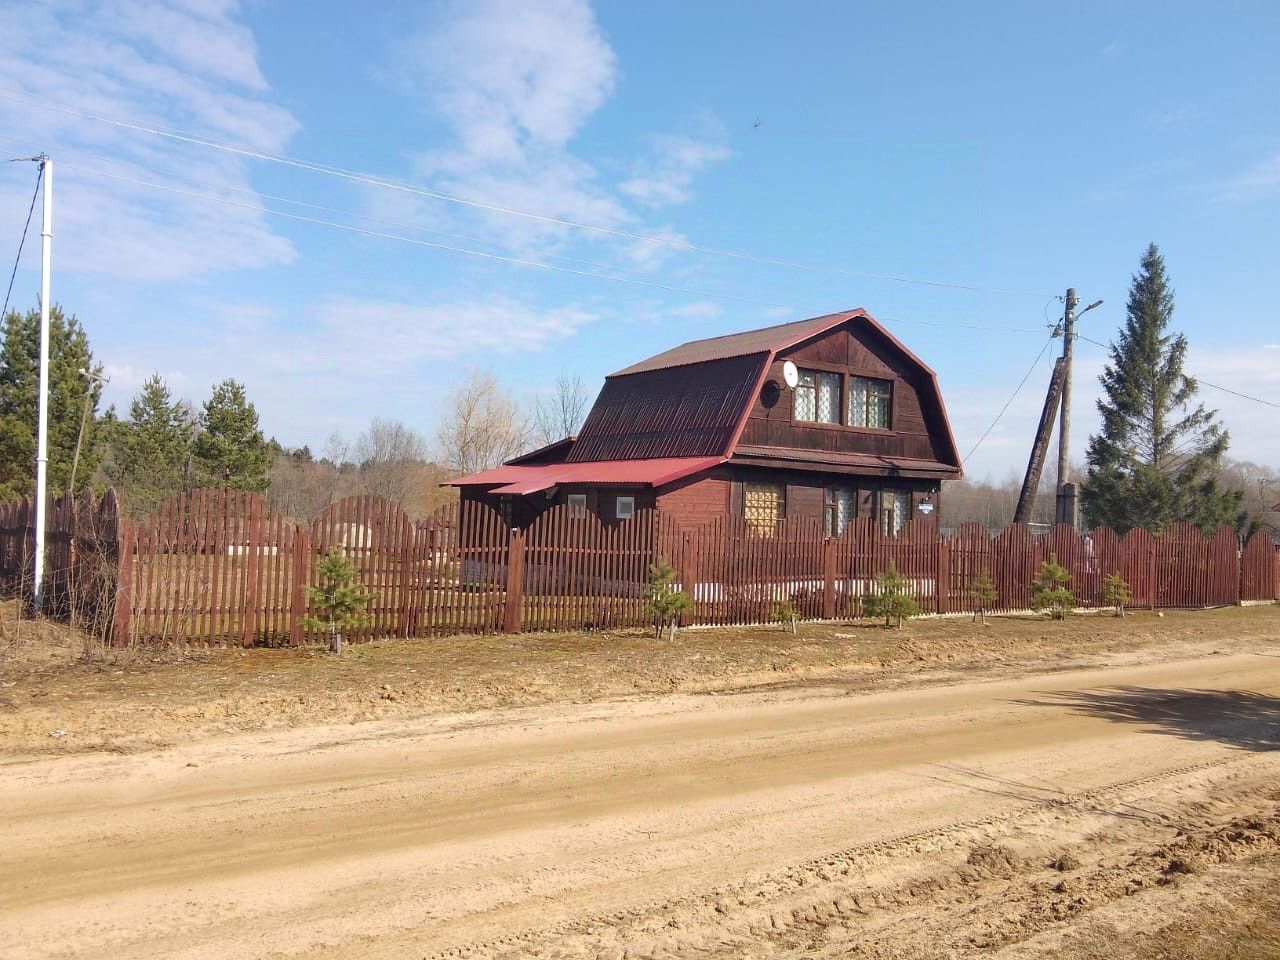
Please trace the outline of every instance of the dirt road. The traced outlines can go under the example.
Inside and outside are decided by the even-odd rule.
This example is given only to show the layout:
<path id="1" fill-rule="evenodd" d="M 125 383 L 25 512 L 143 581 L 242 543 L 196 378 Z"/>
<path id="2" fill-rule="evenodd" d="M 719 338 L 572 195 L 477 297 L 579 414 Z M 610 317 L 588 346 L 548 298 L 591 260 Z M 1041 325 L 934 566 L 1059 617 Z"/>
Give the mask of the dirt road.
<path id="1" fill-rule="evenodd" d="M 1280 650 L 1259 646 L 1258 652 L 858 695 L 833 687 L 532 708 L 239 736 L 130 756 L 90 755 L 10 763 L 0 769 L 0 956 L 150 958 L 530 956 L 838 956 L 943 956 L 973 950 L 1025 949 L 1065 920 L 1138 890 L 1197 880 L 1198 862 L 1227 863 L 1280 850 Z"/>

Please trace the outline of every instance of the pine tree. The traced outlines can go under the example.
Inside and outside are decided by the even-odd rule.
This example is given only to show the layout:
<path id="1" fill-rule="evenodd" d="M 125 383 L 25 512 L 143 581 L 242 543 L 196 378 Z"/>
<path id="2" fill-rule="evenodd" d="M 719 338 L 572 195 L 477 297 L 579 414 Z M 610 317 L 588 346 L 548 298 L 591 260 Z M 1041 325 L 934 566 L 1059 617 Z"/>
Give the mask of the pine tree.
<path id="1" fill-rule="evenodd" d="M 1032 592 L 1031 607 L 1036 611 L 1047 610 L 1051 619 L 1065 620 L 1067 613 L 1075 607 L 1075 596 L 1068 586 L 1072 578 L 1070 572 L 1056 561 L 1058 556 L 1054 555 L 1042 562 L 1037 576 L 1031 585 Z"/>
<path id="2" fill-rule="evenodd" d="M 152 374 L 131 404 L 129 418 L 117 424 L 113 430 L 112 456 L 105 472 L 134 514 L 148 513 L 166 499 L 188 488 L 194 428 L 189 410 L 183 402 L 173 399 L 167 386 L 158 374 Z"/>
<path id="3" fill-rule="evenodd" d="M 269 482 L 270 450 L 259 427 L 256 409 L 247 399 L 244 386 L 231 378 L 217 385 L 203 408 L 200 418 L 200 431 L 193 445 L 194 462 L 197 479 L 201 485 L 224 485 L 239 489 L 257 492 L 265 490 Z"/>
<path id="4" fill-rule="evenodd" d="M 1174 298 L 1158 248 L 1152 243 L 1143 257 L 1139 273 L 1133 277 L 1127 307 L 1127 319 L 1100 380 L 1105 394 L 1097 403 L 1102 416 L 1102 431 L 1090 439 L 1087 456 L 1088 475 L 1084 490 L 1085 511 L 1091 525 L 1108 525 L 1121 534 L 1135 527 L 1158 533 L 1172 523 L 1189 520 L 1207 533 L 1238 519 L 1240 493 L 1218 489 L 1221 461 L 1228 445 L 1228 434 L 1217 421 L 1216 413 L 1193 401 L 1199 385 L 1183 372 L 1188 343 L 1184 335 L 1167 332 L 1174 311 Z"/>
<path id="5" fill-rule="evenodd" d="M 970 594 L 974 603 L 974 620 L 986 624 L 988 611 L 998 602 L 999 596 L 998 588 L 987 570 L 982 570 L 973 581 L 970 587 Z"/>
<path id="6" fill-rule="evenodd" d="M 85 426 L 76 478 L 77 491 L 88 487 L 102 458 L 105 435 L 96 413 L 102 386 L 79 371 L 97 371 L 86 333 L 75 316 L 67 316 L 56 303 L 50 308 L 50 347 L 48 441 L 48 490 L 55 495 L 66 492 L 83 417 Z M 33 494 L 36 450 L 40 311 L 35 309 L 22 314 L 12 310 L 3 320 L 3 343 L 0 347 L 0 502 Z M 85 417 L 85 401 L 89 400 L 89 415 Z"/>
<path id="7" fill-rule="evenodd" d="M 692 608 L 693 602 L 688 593 L 677 589 L 679 574 L 665 558 L 659 558 L 657 562 L 650 565 L 647 598 L 649 602 L 649 610 L 654 619 L 655 638 L 660 638 L 664 626 L 668 631 L 668 639 L 674 641 L 679 620 L 681 615 Z"/>
<path id="8" fill-rule="evenodd" d="M 339 547 L 317 560 L 315 571 L 318 583 L 314 585 L 306 585 L 305 589 L 313 614 L 303 618 L 303 625 L 308 629 L 326 632 L 331 653 L 342 654 L 343 632 L 366 624 L 371 620 L 366 608 L 375 597 L 374 593 L 358 582 L 358 570 L 354 562 Z"/>
<path id="9" fill-rule="evenodd" d="M 870 618 L 884 618 L 886 628 L 895 620 L 900 629 L 906 619 L 918 615 L 920 611 L 917 603 L 908 593 L 908 582 L 892 563 L 887 570 L 876 578 L 876 591 L 863 599 L 863 613 Z"/>

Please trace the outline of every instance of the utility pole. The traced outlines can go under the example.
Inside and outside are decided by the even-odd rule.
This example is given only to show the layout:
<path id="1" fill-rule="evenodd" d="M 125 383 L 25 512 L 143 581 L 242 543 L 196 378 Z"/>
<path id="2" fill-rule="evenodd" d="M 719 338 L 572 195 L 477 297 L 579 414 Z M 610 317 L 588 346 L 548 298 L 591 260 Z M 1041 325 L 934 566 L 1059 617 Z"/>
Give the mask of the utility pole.
<path id="1" fill-rule="evenodd" d="M 94 398 L 93 393 L 95 385 L 100 386 L 109 382 L 109 378 L 103 377 L 99 371 L 80 368 L 77 373 L 86 378 L 86 394 L 74 455 L 68 490 L 74 496 L 75 485 L 84 434 L 90 409 Z"/>
<path id="2" fill-rule="evenodd" d="M 50 329 L 50 290 L 51 266 L 53 162 L 43 154 L 40 158 L 43 182 L 43 202 L 39 353 L 39 382 L 35 504 L 35 539 L 32 602 L 33 612 L 39 614 L 43 603 L 47 497 L 49 373 Z"/>
<path id="3" fill-rule="evenodd" d="M 1073 349 L 1075 336 L 1074 326 L 1076 318 L 1075 311 L 1078 301 L 1075 289 L 1070 287 L 1066 292 L 1063 322 L 1062 377 L 1058 460 L 1057 474 L 1056 523 L 1076 526 L 1077 516 L 1075 486 L 1069 486 L 1069 449 L 1071 418 Z"/>

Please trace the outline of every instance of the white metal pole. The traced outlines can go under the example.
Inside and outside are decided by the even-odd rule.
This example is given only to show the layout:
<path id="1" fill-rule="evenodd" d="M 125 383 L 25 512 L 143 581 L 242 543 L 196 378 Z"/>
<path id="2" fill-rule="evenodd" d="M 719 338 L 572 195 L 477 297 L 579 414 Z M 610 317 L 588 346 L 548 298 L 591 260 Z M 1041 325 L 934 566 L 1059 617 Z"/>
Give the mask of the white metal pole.
<path id="1" fill-rule="evenodd" d="M 35 540 L 33 582 L 33 610 L 38 613 L 43 603 L 47 494 L 49 373 L 51 247 L 52 243 L 52 195 L 53 163 L 47 156 L 41 160 L 43 179 L 43 208 L 40 319 L 38 420 L 35 504 Z"/>

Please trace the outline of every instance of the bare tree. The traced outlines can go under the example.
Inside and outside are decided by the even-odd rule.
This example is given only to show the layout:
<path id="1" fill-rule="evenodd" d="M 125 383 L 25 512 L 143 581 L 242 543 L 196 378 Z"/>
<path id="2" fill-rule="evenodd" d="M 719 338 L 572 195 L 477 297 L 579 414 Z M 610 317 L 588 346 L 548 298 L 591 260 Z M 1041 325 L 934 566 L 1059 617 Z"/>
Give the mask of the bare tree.
<path id="1" fill-rule="evenodd" d="M 428 481 L 422 473 L 428 462 L 428 445 L 424 438 L 401 422 L 375 418 L 368 429 L 357 438 L 353 449 L 359 468 L 361 486 L 366 493 L 382 497 L 404 506 L 416 505 L 421 486 Z"/>
<path id="2" fill-rule="evenodd" d="M 576 434 L 581 426 L 587 412 L 589 397 L 586 386 L 580 376 L 571 376 L 563 369 L 557 378 L 554 396 L 536 399 L 533 412 L 533 438 L 540 445 L 547 445 Z"/>
<path id="3" fill-rule="evenodd" d="M 446 465 L 456 474 L 468 474 L 491 468 L 516 455 L 524 449 L 530 432 L 528 417 L 490 373 L 475 370 L 469 378 L 450 393 L 437 438 Z"/>

